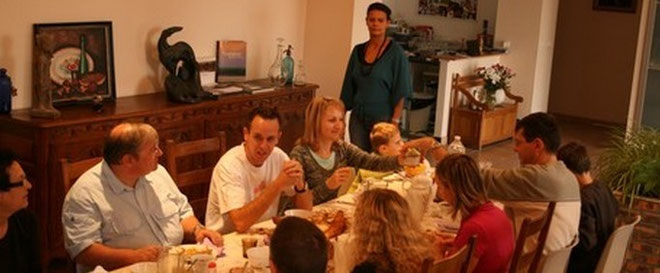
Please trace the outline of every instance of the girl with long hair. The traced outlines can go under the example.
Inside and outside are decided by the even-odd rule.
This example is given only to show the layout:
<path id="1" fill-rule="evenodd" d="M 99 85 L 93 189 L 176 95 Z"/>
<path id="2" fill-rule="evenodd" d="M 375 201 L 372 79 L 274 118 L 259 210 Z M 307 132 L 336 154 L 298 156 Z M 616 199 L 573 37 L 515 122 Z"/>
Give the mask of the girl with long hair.
<path id="1" fill-rule="evenodd" d="M 372 268 L 373 272 L 419 272 L 424 259 L 429 257 L 430 246 L 419 224 L 412 219 L 410 210 L 407 201 L 396 192 L 386 189 L 373 189 L 362 193 L 357 202 L 351 234 L 353 264 L 356 266 L 353 272 L 357 272 L 361 269 Z"/>

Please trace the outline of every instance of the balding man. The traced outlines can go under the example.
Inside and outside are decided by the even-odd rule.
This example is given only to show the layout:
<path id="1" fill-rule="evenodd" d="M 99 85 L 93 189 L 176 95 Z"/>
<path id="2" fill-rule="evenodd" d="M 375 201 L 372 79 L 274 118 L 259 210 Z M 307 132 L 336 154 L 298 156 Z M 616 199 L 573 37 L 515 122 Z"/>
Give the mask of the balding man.
<path id="1" fill-rule="evenodd" d="M 163 154 L 158 145 L 158 134 L 154 128 L 147 124 L 122 123 L 113 128 L 104 143 L 103 160 L 82 175 L 68 192 L 64 202 L 62 216 L 65 238 L 65 246 L 70 255 L 78 265 L 78 272 L 86 272 L 98 265 L 110 270 L 139 262 L 157 260 L 161 246 L 179 245 L 184 240 L 191 242 L 199 242 L 208 237 L 216 245 L 222 245 L 222 238 L 219 233 L 205 229 L 194 215 L 185 195 L 181 193 L 167 171 L 158 164 L 158 158 Z"/>

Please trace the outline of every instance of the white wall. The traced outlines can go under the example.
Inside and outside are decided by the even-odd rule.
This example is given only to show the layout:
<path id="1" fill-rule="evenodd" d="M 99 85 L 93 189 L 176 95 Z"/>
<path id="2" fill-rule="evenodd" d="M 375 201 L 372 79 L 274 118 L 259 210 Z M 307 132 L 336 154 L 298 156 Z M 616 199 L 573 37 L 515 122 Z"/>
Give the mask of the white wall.
<path id="1" fill-rule="evenodd" d="M 304 37 L 305 47 L 304 52 L 308 81 L 320 85 L 317 95 L 339 97 L 347 64 L 353 45 L 364 42 L 369 38 L 365 20 L 367 6 L 374 1 L 358 0 L 338 0 L 328 1 L 310 0 L 307 5 L 306 26 Z"/>
<path id="2" fill-rule="evenodd" d="M 513 94 L 522 96 L 524 100 L 519 109 L 518 116 L 521 117 L 534 112 L 547 110 L 549 87 L 552 64 L 552 57 L 554 49 L 554 37 L 557 12 L 558 0 L 499 0 L 495 33 L 495 41 L 511 41 L 509 53 L 502 56 L 501 62 L 505 65 L 512 68 L 517 75 L 511 81 Z"/>
<path id="3" fill-rule="evenodd" d="M 117 0 L 113 1 L 77 0 L 0 0 L 0 67 L 7 67 L 19 94 L 14 100 L 14 109 L 31 107 L 32 74 L 32 23 L 96 21 L 111 20 L 113 24 L 116 84 L 118 97 L 149 93 L 163 90 L 162 78 L 164 69 L 158 60 L 156 43 L 161 31 L 165 28 L 176 25 L 184 26 L 184 30 L 171 36 L 170 42 L 186 41 L 193 47 L 198 58 L 214 58 L 215 41 L 222 39 L 242 39 L 248 43 L 248 79 L 267 77 L 267 71 L 275 55 L 275 37 L 282 37 L 295 48 L 294 57 L 298 60 L 304 51 L 304 40 L 307 4 L 307 0 L 224 0 L 220 1 L 208 0 L 183 1 L 165 0 Z"/>
<path id="4" fill-rule="evenodd" d="M 477 20 L 470 20 L 451 18 L 435 15 L 421 15 L 417 13 L 418 5 L 419 0 L 387 0 L 382 1 L 393 10 L 392 18 L 402 18 L 410 25 L 429 25 L 433 26 L 435 39 L 452 40 L 471 39 L 475 39 L 478 33 L 482 31 L 483 20 L 489 20 L 489 33 L 493 34 L 497 16 L 498 0 L 477 0 Z"/>

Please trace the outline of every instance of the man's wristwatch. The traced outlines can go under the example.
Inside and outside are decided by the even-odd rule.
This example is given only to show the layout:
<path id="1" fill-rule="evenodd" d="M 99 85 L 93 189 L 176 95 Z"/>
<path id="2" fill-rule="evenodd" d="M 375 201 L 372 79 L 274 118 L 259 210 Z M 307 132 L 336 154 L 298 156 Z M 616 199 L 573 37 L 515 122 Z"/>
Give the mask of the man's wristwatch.
<path id="1" fill-rule="evenodd" d="M 296 185 L 293 186 L 294 189 L 296 193 L 304 193 L 308 190 L 308 186 L 307 183 L 304 183 L 304 187 L 302 189 L 298 189 Z"/>

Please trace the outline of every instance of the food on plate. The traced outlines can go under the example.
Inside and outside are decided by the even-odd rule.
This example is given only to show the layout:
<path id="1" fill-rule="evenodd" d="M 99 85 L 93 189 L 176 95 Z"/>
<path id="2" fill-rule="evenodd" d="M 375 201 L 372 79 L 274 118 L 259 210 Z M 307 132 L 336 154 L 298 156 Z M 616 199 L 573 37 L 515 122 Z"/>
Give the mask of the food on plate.
<path id="1" fill-rule="evenodd" d="M 406 176 L 409 177 L 413 177 L 417 175 L 421 174 L 425 171 L 426 167 L 425 168 L 424 164 L 417 164 L 419 165 L 411 166 L 404 166 L 404 171 Z"/>
<path id="2" fill-rule="evenodd" d="M 246 233 L 250 235 L 265 235 L 269 237 L 273 234 L 274 230 L 274 228 L 250 228 Z"/>
<path id="3" fill-rule="evenodd" d="M 347 221 L 343 211 L 341 210 L 322 210 L 318 211 L 315 211 L 309 220 L 316 225 L 323 231 L 327 238 L 330 239 L 339 236 L 347 230 Z"/>
<path id="4" fill-rule="evenodd" d="M 421 153 L 415 148 L 411 148 L 407 149 L 404 155 L 404 158 L 403 165 L 408 166 L 416 166 L 420 163 Z"/>
<path id="5" fill-rule="evenodd" d="M 212 249 L 209 247 L 205 245 L 182 245 L 178 246 L 174 246 L 170 248 L 170 253 L 178 254 L 184 256 L 191 256 L 201 254 L 212 254 Z"/>

